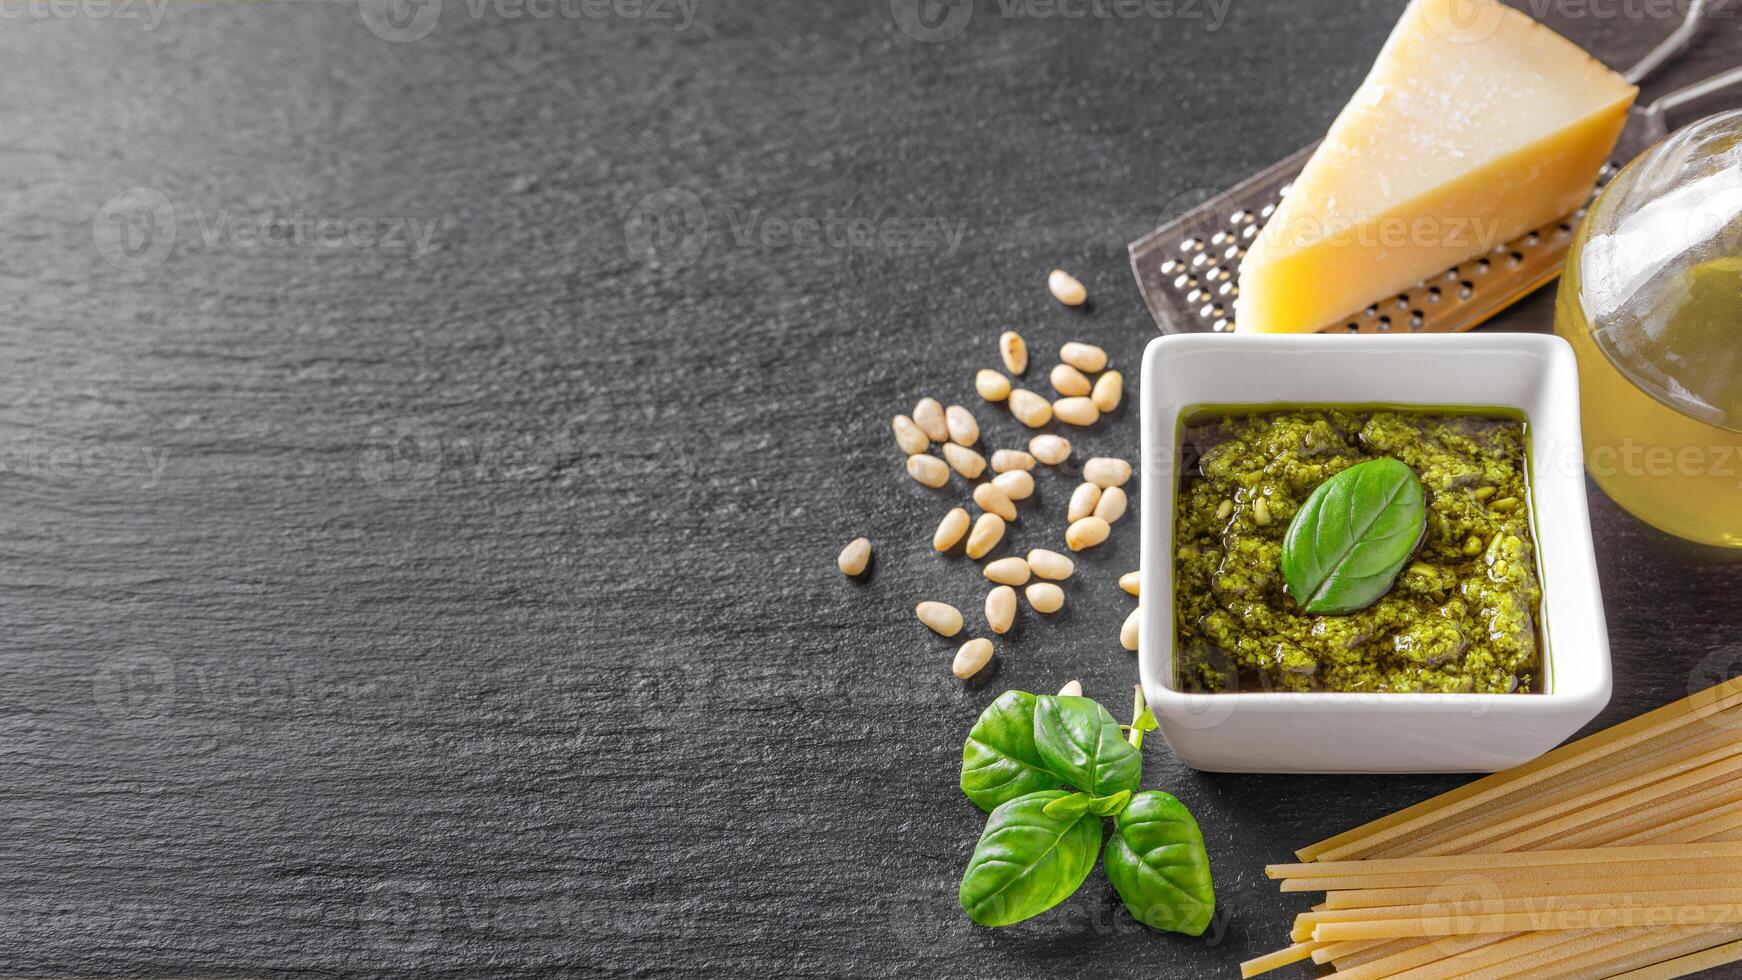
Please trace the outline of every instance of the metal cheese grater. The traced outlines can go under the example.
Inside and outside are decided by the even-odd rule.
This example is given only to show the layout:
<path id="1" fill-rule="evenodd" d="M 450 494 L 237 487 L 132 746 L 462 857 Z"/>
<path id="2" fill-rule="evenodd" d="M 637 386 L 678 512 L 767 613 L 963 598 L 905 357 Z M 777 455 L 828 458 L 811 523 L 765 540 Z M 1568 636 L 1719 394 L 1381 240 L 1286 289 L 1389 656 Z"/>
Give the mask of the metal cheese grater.
<path id="1" fill-rule="evenodd" d="M 1314 143 L 1129 245 L 1131 264 L 1146 303 L 1163 333 L 1232 331 L 1239 267 L 1248 246 L 1269 219 L 1319 144 Z M 1532 231 L 1395 296 L 1382 299 L 1321 331 L 1358 333 L 1405 332 L 1456 332 L 1472 329 L 1533 290 L 1557 277 L 1584 207 L 1559 222 Z M 1741 67 L 1671 93 L 1646 106 L 1632 108 L 1611 159 L 1598 176 L 1597 191 L 1626 163 L 1668 135 L 1667 112 L 1742 80 Z M 1636 85 L 1687 48 L 1709 17 L 1709 0 L 1693 0 L 1683 25 L 1624 76 Z"/>

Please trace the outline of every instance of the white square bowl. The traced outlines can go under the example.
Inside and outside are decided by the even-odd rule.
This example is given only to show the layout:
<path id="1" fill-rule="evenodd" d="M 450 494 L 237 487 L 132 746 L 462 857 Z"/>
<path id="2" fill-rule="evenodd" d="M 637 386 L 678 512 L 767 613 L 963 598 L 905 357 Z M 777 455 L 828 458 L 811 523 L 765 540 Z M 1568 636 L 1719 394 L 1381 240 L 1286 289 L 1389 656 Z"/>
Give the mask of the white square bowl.
<path id="1" fill-rule="evenodd" d="M 1611 663 L 1584 486 L 1576 364 L 1570 347 L 1557 336 L 1526 334 L 1402 335 L 1191 335 L 1164 336 L 1148 344 L 1142 369 L 1142 447 L 1140 675 L 1146 697 L 1176 755 L 1193 768 L 1210 771 L 1350 773 L 1498 771 L 1527 761 L 1557 745 L 1597 715 L 1611 696 Z M 1542 588 L 1545 692 L 1528 694 L 1184 693 L 1176 687 L 1173 536 L 1182 419 L 1202 406 L 1321 406 L 1334 404 L 1508 408 L 1527 417 L 1532 521 Z"/>

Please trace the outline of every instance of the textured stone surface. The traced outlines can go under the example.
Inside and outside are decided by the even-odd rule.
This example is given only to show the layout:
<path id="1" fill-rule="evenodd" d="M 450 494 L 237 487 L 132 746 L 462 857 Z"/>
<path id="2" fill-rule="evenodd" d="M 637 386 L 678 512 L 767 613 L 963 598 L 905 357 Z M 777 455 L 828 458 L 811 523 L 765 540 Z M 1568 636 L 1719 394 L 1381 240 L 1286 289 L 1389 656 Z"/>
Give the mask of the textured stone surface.
<path id="1" fill-rule="evenodd" d="M 1065 612 L 1046 623 L 1025 612 L 988 680 L 963 687 L 947 673 L 953 647 L 911 621 L 917 598 L 953 600 L 977 623 L 985 585 L 971 565 L 928 553 L 929 531 L 952 500 L 902 477 L 887 419 L 925 393 L 977 407 L 970 383 L 1002 328 L 1020 328 L 1035 347 L 1034 385 L 1065 338 L 1100 342 L 1128 370 L 1152 332 L 1125 266 L 1125 244 L 1204 188 L 1218 189 L 1317 136 L 1356 84 L 1400 2 L 1237 2 L 1224 20 L 1042 17 L 1046 5 L 982 6 L 955 39 L 923 44 L 901 32 L 887 2 L 702 2 L 693 20 L 508 16 L 524 7 L 452 1 L 435 22 L 362 16 L 355 3 L 129 6 L 133 19 L 13 13 L 2 26 L 4 186 L 0 626 L 0 971 L 29 976 L 1228 976 L 1239 958 L 1276 946 L 1293 910 L 1259 870 L 1297 846 L 1455 784 L 1456 778 L 1215 777 L 1182 770 L 1159 742 L 1147 754 L 1147 785 L 1171 789 L 1205 825 L 1225 916 L 1203 941 L 1151 934 L 1124 917 L 1100 875 L 1057 912 L 1001 933 L 971 928 L 954 906 L 954 885 L 983 819 L 954 789 L 960 740 L 979 709 L 1007 686 L 1050 692 L 1073 676 L 1123 714 L 1135 670 L 1116 638 L 1130 601 L 1113 582 L 1137 562 L 1135 519 L 1081 563 Z M 1643 528 L 1593 497 L 1617 669 L 1610 723 L 1686 693 L 1691 674 L 1729 669 L 1742 568 Z M 1070 479 L 1046 473 L 1011 547 L 1058 542 Z M 1662 25 L 1585 19 L 1567 29 L 1629 53 L 1645 49 Z M 1133 454 L 1138 420 L 1128 408 L 1077 442 L 1087 452 Z M 1069 312 L 1044 297 L 1044 272 L 1057 264 L 1084 279 L 1092 308 Z M 833 572 L 836 550 L 861 533 L 879 549 L 863 584 Z M 1733 22 L 1706 40 L 1681 78 L 1736 60 Z M 1023 435 L 1006 415 L 978 412 L 994 447 Z M 668 218 L 657 241 L 625 221 L 649 208 Z M 1506 322 L 1546 323 L 1541 295 Z"/>

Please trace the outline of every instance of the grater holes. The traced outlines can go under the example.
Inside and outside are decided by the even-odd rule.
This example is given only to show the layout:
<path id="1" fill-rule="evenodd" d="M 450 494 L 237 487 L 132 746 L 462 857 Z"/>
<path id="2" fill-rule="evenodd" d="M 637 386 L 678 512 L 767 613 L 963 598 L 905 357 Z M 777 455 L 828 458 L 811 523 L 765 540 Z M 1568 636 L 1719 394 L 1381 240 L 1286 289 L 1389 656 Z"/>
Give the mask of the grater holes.
<path id="1" fill-rule="evenodd" d="M 1427 289 L 1427 302 L 1431 304 L 1438 303 L 1442 295 L 1440 287 L 1434 286 Z"/>
<path id="2" fill-rule="evenodd" d="M 1474 294 L 1474 283 L 1467 280 L 1460 282 L 1460 286 L 1457 297 L 1461 300 L 1467 300 Z"/>
<path id="3" fill-rule="evenodd" d="M 1491 265 L 1490 261 L 1486 258 L 1481 258 L 1475 264 L 1474 273 L 1477 275 L 1485 275 L 1490 271 Z"/>
<path id="4" fill-rule="evenodd" d="M 1229 220 L 1232 225 L 1238 226 L 1250 223 L 1256 218 L 1251 211 L 1243 209 L 1231 215 Z"/>
<path id="5" fill-rule="evenodd" d="M 1541 240 L 1538 232 L 1532 231 L 1526 235 L 1522 243 L 1527 247 L 1533 248 L 1538 246 Z"/>
<path id="6" fill-rule="evenodd" d="M 1522 253 L 1514 251 L 1509 254 L 1506 263 L 1507 268 L 1512 269 L 1516 269 L 1521 267 L 1525 258 Z"/>
<path id="7" fill-rule="evenodd" d="M 1359 332 L 1359 325 L 1355 322 L 1349 322 L 1346 326 L 1346 332 L 1351 334 Z"/>
<path id="8" fill-rule="evenodd" d="M 1425 326 L 1425 314 L 1420 310 L 1411 310 L 1411 316 L 1408 322 L 1409 329 L 1412 331 L 1419 331 Z"/>
<path id="9" fill-rule="evenodd" d="M 1192 304 L 1196 304 L 1203 300 L 1208 298 L 1208 293 L 1200 288 L 1193 288 L 1186 296 L 1186 301 Z"/>
<path id="10" fill-rule="evenodd" d="M 1244 250 L 1237 245 L 1230 245 L 1223 251 L 1223 259 L 1230 262 L 1239 260 L 1244 258 L 1245 254 Z"/>
<path id="11" fill-rule="evenodd" d="M 1267 220 L 1272 217 L 1276 209 L 1276 204 L 1272 203 L 1266 205 L 1261 209 L 1260 216 Z"/>
<path id="12" fill-rule="evenodd" d="M 1371 305 L 1364 310 L 1363 315 L 1366 317 L 1371 318 L 1378 315 L 1378 309 L 1377 305 Z"/>
<path id="13" fill-rule="evenodd" d="M 1232 328 L 1233 323 L 1225 318 L 1214 321 L 1211 328 L 1216 332 L 1226 332 Z"/>
<path id="14" fill-rule="evenodd" d="M 1209 243 L 1211 245 L 1220 248 L 1233 239 L 1227 231 L 1218 231 L 1211 236 Z"/>
<path id="15" fill-rule="evenodd" d="M 1159 272 L 1163 275 L 1172 275 L 1184 267 L 1178 260 L 1172 259 L 1167 259 L 1161 263 Z"/>
<path id="16" fill-rule="evenodd" d="M 1180 251 L 1186 253 L 1200 252 L 1204 249 L 1204 244 L 1202 240 L 1196 237 L 1190 237 L 1183 240 L 1180 245 Z"/>
<path id="17" fill-rule="evenodd" d="M 1183 290 L 1196 287 L 1200 284 L 1196 277 L 1186 274 L 1181 274 L 1174 279 L 1173 285 L 1176 290 Z"/>
<path id="18" fill-rule="evenodd" d="M 1218 289 L 1218 294 L 1223 297 L 1231 299 L 1238 297 L 1238 287 L 1232 282 L 1224 282 Z"/>
<path id="19" fill-rule="evenodd" d="M 1190 264 L 1193 269 L 1201 269 L 1212 261 L 1209 256 L 1203 253 L 1199 253 L 1192 256 Z"/>

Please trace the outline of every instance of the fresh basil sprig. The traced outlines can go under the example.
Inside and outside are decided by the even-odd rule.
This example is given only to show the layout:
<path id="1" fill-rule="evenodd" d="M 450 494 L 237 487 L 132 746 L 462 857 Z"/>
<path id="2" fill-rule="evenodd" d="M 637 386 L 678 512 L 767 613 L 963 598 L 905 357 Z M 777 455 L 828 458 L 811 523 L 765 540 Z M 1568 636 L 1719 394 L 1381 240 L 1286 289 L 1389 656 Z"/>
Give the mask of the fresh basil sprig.
<path id="1" fill-rule="evenodd" d="M 1284 538 L 1281 568 L 1290 593 L 1305 612 L 1319 614 L 1346 614 L 1369 606 L 1391 589 L 1399 571 L 1411 559 L 1425 532 L 1425 505 L 1421 481 L 1410 467 L 1395 459 L 1380 458 L 1346 468 L 1317 487 L 1291 521 Z"/>
<path id="2" fill-rule="evenodd" d="M 1075 892 L 1091 871 L 1101 848 L 1102 829 L 1099 817 L 1085 813 L 1074 816 L 1048 813 L 1048 805 L 1069 795 L 1059 789 L 1033 793 L 1003 804 L 991 813 L 958 891 L 961 904 L 974 922 L 991 927 L 1013 924 L 1053 907 Z"/>
<path id="3" fill-rule="evenodd" d="M 1172 796 L 1157 791 L 1139 792 L 1142 734 L 1157 727 L 1138 689 L 1132 725 L 1120 727 L 1106 709 L 1089 698 L 1006 692 L 983 712 L 964 744 L 960 784 L 967 797 L 991 814 L 959 888 L 960 903 L 974 922 L 988 926 L 1012 925 L 1052 908 L 1079 889 L 1101 850 L 1103 817 L 1116 820 L 1104 859 L 1109 879 L 1136 919 L 1155 928 L 1200 936 L 1214 911 L 1213 887 L 1201 832 L 1187 810 Z"/>
<path id="4" fill-rule="evenodd" d="M 1117 817 L 1116 830 L 1106 849 L 1104 864 L 1109 879 L 1136 920 L 1158 929 L 1199 936 L 1207 926 L 1214 912 L 1214 894 L 1200 829 L 1191 814 L 1177 799 L 1164 792 L 1150 791 L 1137 794 Z"/>

